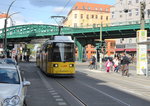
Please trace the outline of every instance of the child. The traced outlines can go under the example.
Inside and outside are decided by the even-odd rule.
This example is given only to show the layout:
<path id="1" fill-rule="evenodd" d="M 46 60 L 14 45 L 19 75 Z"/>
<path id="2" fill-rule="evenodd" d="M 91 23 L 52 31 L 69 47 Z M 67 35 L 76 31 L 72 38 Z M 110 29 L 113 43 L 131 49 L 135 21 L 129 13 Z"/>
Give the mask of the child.
<path id="1" fill-rule="evenodd" d="M 110 60 L 108 59 L 105 65 L 106 67 L 106 72 L 109 72 L 112 64 Z"/>

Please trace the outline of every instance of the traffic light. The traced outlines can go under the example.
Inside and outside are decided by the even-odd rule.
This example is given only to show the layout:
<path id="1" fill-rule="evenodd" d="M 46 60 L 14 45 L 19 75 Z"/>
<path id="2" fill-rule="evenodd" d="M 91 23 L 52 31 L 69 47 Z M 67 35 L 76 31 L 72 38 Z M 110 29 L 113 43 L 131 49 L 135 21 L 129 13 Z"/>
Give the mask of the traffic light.
<path id="1" fill-rule="evenodd" d="M 144 19 L 145 17 L 145 12 L 144 11 L 146 6 L 145 2 L 140 2 L 140 9 L 141 15 L 141 19 Z"/>

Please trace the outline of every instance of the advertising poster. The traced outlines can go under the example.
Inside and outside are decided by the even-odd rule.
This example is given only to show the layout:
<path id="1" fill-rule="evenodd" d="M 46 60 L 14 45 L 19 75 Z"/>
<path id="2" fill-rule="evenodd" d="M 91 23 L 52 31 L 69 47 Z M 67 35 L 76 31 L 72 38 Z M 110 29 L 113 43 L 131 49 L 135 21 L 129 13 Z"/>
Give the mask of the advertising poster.
<path id="1" fill-rule="evenodd" d="M 147 65 L 147 45 L 145 44 L 137 44 L 137 74 L 143 75 L 146 74 L 147 70 L 148 70 Z M 147 41 L 147 31 L 145 30 L 138 30 L 137 33 L 137 43 L 143 42 Z"/>

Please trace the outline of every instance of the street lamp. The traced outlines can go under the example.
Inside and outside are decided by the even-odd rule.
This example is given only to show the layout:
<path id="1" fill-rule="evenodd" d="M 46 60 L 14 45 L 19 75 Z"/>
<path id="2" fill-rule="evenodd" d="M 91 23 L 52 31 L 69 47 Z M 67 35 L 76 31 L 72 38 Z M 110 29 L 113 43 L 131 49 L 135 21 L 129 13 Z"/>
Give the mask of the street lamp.
<path id="1" fill-rule="evenodd" d="M 9 11 L 10 9 L 13 4 L 16 0 L 14 1 L 10 4 L 6 14 L 6 18 L 4 24 L 4 39 L 3 43 L 4 47 L 4 54 L 6 58 L 7 56 L 7 34 L 6 30 L 7 26 L 7 20 L 10 16 L 14 15 L 13 14 L 9 16 L 8 17 Z M 14 14 L 15 14 L 15 13 L 14 12 Z"/>

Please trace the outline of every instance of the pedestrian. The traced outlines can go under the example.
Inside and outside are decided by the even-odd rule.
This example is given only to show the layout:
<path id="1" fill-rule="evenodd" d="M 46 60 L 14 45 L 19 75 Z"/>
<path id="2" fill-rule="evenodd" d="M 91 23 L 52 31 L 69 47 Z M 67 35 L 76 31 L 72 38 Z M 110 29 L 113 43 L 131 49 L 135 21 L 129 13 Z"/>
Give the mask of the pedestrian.
<path id="1" fill-rule="evenodd" d="M 122 55 L 121 63 L 122 67 L 122 76 L 128 76 L 129 78 L 129 66 L 130 60 L 126 55 L 124 52 Z"/>
<path id="2" fill-rule="evenodd" d="M 118 57 L 115 57 L 113 60 L 114 65 L 113 63 L 114 71 L 114 72 L 118 72 L 119 68 L 119 61 Z"/>
<path id="3" fill-rule="evenodd" d="M 92 69 L 96 69 L 96 60 L 95 56 L 92 56 Z"/>
<path id="4" fill-rule="evenodd" d="M 105 64 L 106 68 L 106 72 L 110 72 L 110 69 L 112 65 L 112 62 L 108 59 Z"/>

